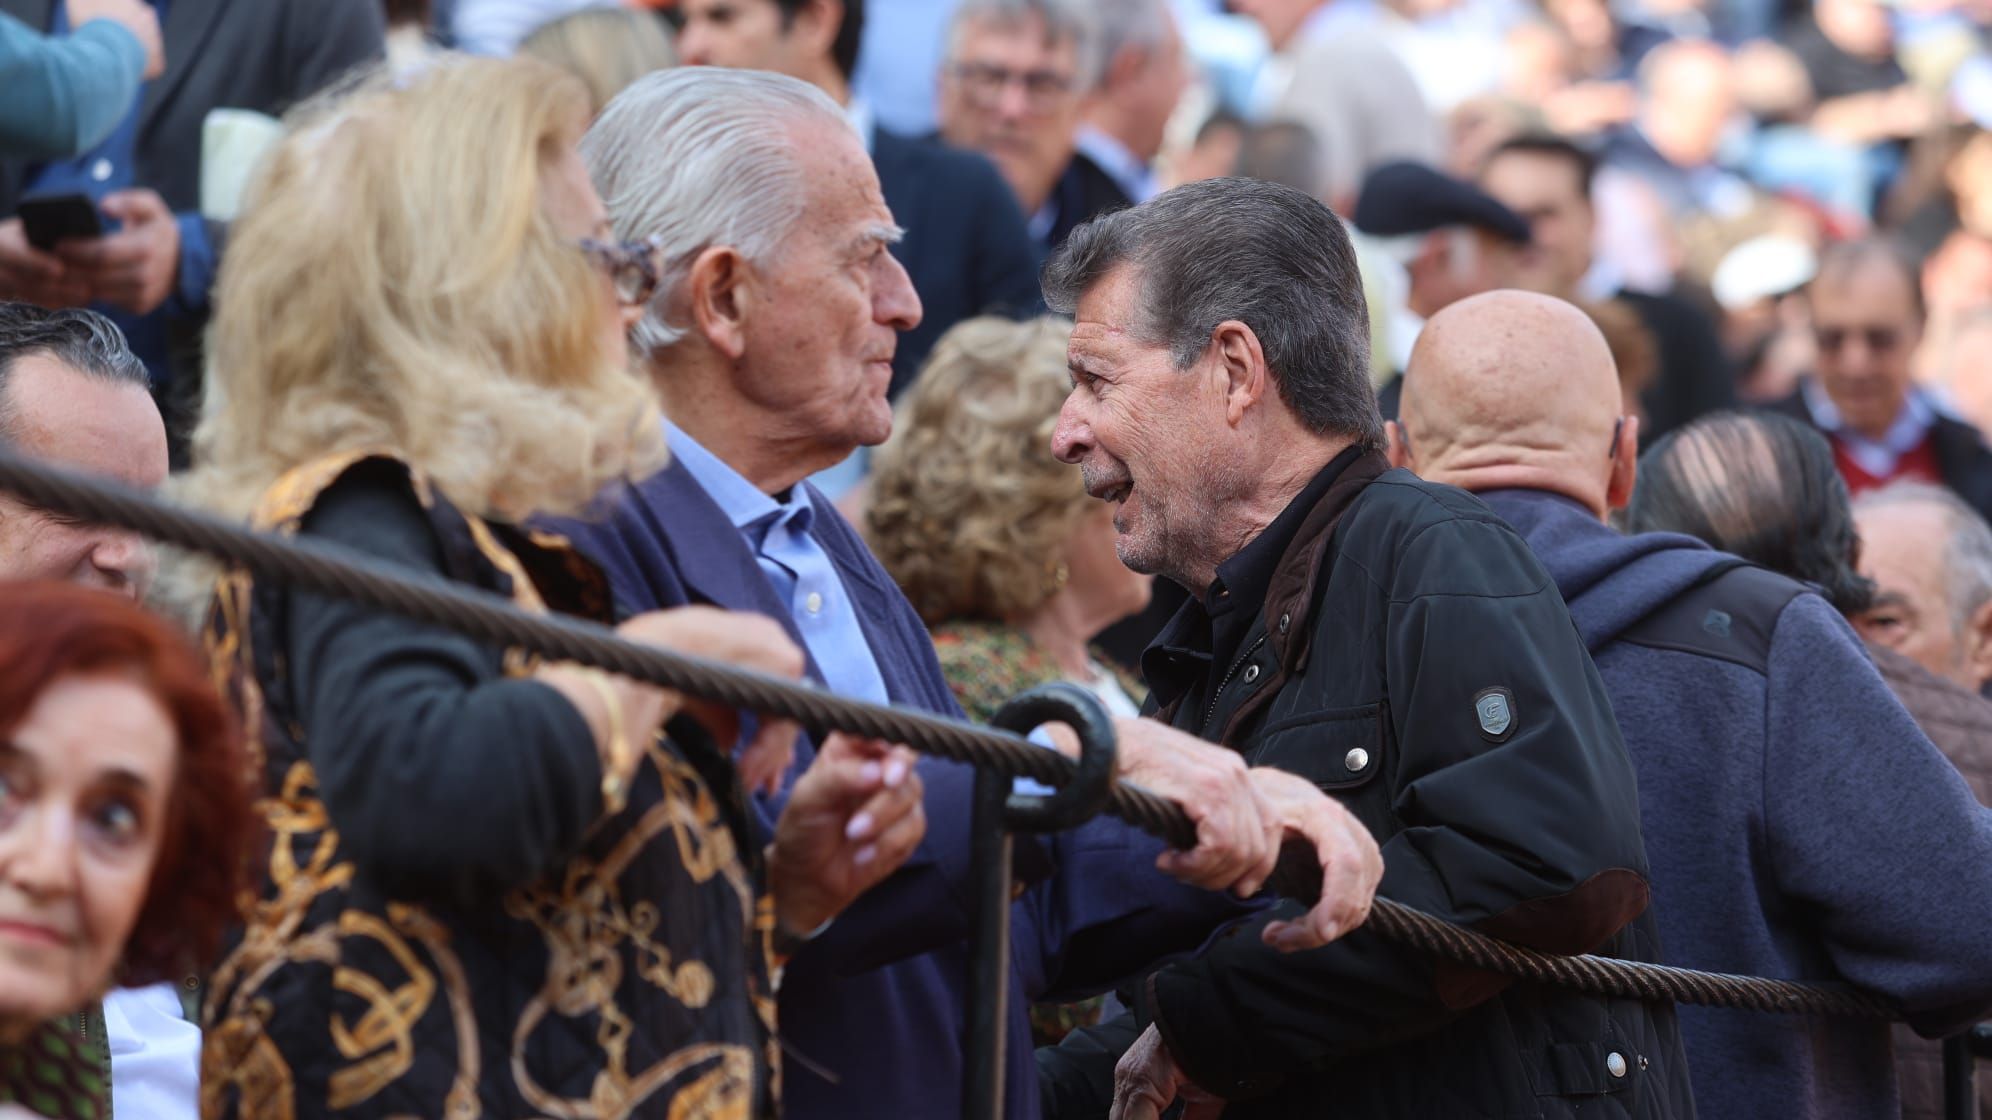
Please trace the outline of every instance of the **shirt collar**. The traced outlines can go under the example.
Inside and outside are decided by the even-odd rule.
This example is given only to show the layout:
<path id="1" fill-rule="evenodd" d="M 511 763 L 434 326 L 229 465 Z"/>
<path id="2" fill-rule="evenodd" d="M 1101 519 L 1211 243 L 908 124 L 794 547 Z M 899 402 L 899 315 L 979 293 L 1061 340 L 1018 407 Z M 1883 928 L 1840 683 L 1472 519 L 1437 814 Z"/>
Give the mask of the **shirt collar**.
<path id="1" fill-rule="evenodd" d="M 1075 148 L 1105 172 L 1134 204 L 1145 202 L 1156 193 L 1154 176 L 1147 164 L 1115 137 L 1090 125 L 1082 125 L 1075 136 Z"/>
<path id="2" fill-rule="evenodd" d="M 1342 472 L 1363 453 L 1359 446 L 1348 447 L 1326 465 L 1267 527 L 1229 559 L 1220 564 L 1204 600 L 1206 611 L 1215 617 L 1229 612 L 1236 605 L 1243 604 L 1243 609 L 1256 610 L 1263 603 L 1281 561 L 1304 522 Z"/>
<path id="3" fill-rule="evenodd" d="M 668 449 L 743 535 L 756 527 L 764 528 L 770 522 L 810 510 L 807 487 L 799 485 L 791 489 L 788 502 L 780 502 L 759 489 L 677 426 L 667 420 L 663 422 Z"/>
<path id="4" fill-rule="evenodd" d="M 1889 428 L 1879 440 L 1870 439 L 1848 427 L 1841 413 L 1816 378 L 1804 378 L 1801 383 L 1803 398 L 1816 426 L 1848 442 L 1885 447 L 1899 454 L 1914 449 L 1936 422 L 1936 410 L 1920 390 L 1912 387 L 1905 396 L 1903 406 Z"/>

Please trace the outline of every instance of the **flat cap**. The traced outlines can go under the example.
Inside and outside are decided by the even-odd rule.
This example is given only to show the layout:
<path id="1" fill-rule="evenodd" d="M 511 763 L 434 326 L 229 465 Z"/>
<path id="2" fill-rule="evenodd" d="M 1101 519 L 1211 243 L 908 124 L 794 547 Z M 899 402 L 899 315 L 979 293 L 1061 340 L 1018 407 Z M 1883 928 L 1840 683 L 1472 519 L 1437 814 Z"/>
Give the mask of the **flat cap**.
<path id="1" fill-rule="evenodd" d="M 1353 218 L 1357 229 L 1372 236 L 1387 237 L 1421 234 L 1445 228 L 1467 226 L 1485 230 L 1512 242 L 1527 243 L 1530 239 L 1530 225 L 1520 216 L 1472 184 L 1447 175 L 1422 163 L 1399 161 L 1381 165 L 1370 172 L 1361 185 Z"/>

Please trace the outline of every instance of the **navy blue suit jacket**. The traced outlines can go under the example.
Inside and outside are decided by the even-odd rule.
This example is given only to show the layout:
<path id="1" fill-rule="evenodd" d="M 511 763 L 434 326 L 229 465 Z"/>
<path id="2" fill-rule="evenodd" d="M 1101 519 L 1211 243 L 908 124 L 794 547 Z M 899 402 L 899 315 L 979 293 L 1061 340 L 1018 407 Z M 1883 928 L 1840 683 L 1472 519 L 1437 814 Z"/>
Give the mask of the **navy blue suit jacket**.
<path id="1" fill-rule="evenodd" d="M 892 251 L 907 271 L 924 307 L 921 325 L 900 335 L 890 393 L 894 399 L 913 378 L 940 335 L 958 322 L 984 313 L 1026 318 L 1043 310 L 1037 251 L 1015 198 L 992 164 L 981 155 L 949 147 L 935 140 L 903 137 L 881 128 L 873 130 L 872 155 L 885 201 L 907 235 Z"/>
<path id="2" fill-rule="evenodd" d="M 852 1117 L 947 1117 L 960 1110 L 968 1013 L 967 944 L 972 918 L 968 872 L 972 772 L 965 766 L 929 758 L 921 762 L 929 833 L 903 869 L 865 895 L 788 964 L 779 994 L 781 1030 L 791 1055 L 783 1070 L 784 1114 L 806 1120 Z M 1041 1112 L 1025 1006 L 1030 997 L 1074 998 L 1103 990 L 1164 956 L 1194 949 L 1215 927 L 1244 911 L 1236 900 L 1175 884 L 1152 868 L 1160 843 L 1105 817 L 1056 837 L 1018 838 L 1018 874 L 1031 885 L 1013 911 L 1013 955 L 1006 1073 L 1008 1118 L 1034 1120 Z M 804 643 L 739 532 L 683 466 L 675 463 L 632 489 L 604 521 L 553 525 L 606 569 L 621 609 L 632 612 L 698 603 L 768 615 Z M 856 533 L 821 494 L 810 492 L 818 514 L 810 528 L 845 582 L 893 703 L 960 718 L 922 622 Z M 784 794 L 754 806 L 763 838 L 770 835 Z M 814 758 L 814 745 L 803 737 L 788 782 Z M 835 1073 L 834 1085 L 811 1066 Z M 809 674 L 823 680 L 812 658 Z"/>

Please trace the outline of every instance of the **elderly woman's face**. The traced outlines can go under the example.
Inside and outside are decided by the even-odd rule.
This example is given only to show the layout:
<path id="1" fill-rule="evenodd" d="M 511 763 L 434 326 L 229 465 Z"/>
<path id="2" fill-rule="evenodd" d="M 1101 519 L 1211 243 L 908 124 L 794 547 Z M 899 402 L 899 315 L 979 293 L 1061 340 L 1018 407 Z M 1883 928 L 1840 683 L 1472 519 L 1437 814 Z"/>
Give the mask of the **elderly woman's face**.
<path id="1" fill-rule="evenodd" d="M 140 912 L 160 847 L 176 765 L 177 737 L 169 715 L 152 695 L 127 676 L 63 677 L 42 692 L 19 725 L 0 741 L 0 1039 L 15 1036 L 52 1017 L 70 1013 L 105 990 Z"/>

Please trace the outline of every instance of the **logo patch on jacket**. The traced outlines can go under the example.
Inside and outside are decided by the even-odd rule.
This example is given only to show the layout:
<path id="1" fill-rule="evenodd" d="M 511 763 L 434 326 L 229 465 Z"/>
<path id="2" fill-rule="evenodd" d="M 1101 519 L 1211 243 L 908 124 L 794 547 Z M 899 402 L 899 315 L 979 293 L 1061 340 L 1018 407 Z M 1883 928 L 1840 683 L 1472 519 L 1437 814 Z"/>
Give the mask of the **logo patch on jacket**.
<path id="1" fill-rule="evenodd" d="M 1479 692 L 1474 699 L 1475 712 L 1480 730 L 1484 737 L 1493 742 L 1503 742 L 1511 735 L 1514 724 L 1514 714 L 1512 694 L 1506 688 L 1490 687 Z"/>

